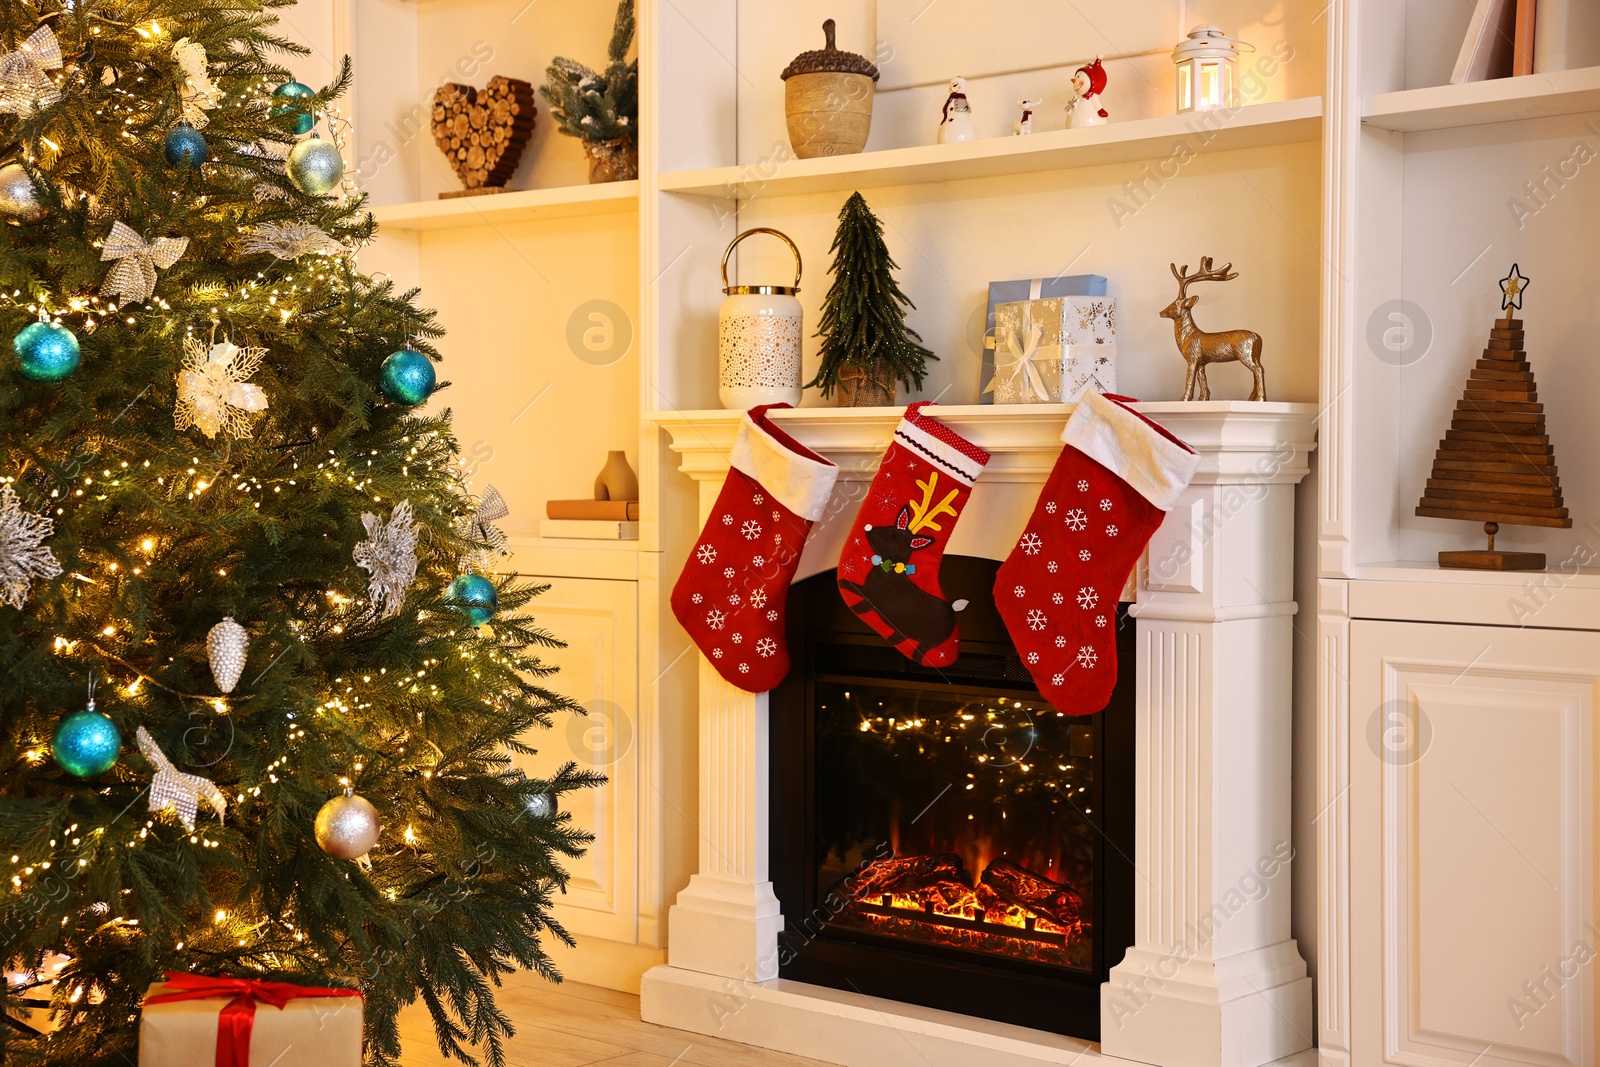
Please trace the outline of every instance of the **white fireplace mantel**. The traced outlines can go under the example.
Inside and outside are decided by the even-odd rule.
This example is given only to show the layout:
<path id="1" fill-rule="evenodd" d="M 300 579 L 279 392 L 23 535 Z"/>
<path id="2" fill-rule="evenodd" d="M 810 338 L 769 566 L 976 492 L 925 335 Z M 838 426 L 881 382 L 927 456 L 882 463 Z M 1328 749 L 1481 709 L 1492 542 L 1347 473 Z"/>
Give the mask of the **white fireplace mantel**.
<path id="1" fill-rule="evenodd" d="M 1257 1067 L 1311 1047 L 1312 985 L 1290 932 L 1290 732 L 1294 487 L 1306 474 L 1315 431 L 1314 405 L 1230 401 L 1137 405 L 1202 454 L 1200 470 L 1151 543 L 1138 571 L 1135 942 L 1102 989 L 1102 1041 L 1098 1046 L 1046 1033 L 778 979 L 778 934 L 785 923 L 768 877 L 767 698 L 732 688 L 704 662 L 699 675 L 699 865 L 669 914 L 668 962 L 644 975 L 641 1007 L 646 1020 L 843 1064 L 970 1067 L 1122 1060 L 1176 1067 Z M 1060 448 L 1069 406 L 940 406 L 927 412 L 992 453 L 946 551 L 1003 560 L 1016 542 Z M 804 408 L 773 413 L 784 430 L 843 469 L 829 510 L 808 541 L 798 577 L 834 567 L 861 498 L 900 416 L 899 409 Z M 699 483 L 700 522 L 708 516 L 726 472 L 741 412 L 657 413 L 684 470 Z"/>

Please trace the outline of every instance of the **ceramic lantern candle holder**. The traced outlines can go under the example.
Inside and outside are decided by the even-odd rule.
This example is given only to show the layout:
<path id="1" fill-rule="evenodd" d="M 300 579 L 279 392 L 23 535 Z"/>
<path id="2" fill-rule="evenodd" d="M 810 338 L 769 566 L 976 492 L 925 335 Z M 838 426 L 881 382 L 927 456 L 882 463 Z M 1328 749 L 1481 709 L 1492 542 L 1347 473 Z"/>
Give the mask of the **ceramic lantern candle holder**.
<path id="1" fill-rule="evenodd" d="M 747 230 L 737 235 L 726 249 L 721 266 L 724 297 L 719 316 L 719 398 L 726 409 L 745 410 L 758 405 L 785 403 L 797 407 L 801 399 L 803 312 L 797 297 L 802 269 L 801 254 L 792 240 L 778 230 L 763 227 Z M 750 236 L 764 234 L 783 240 L 795 258 L 795 277 L 792 285 L 729 285 L 727 266 L 735 247 Z"/>

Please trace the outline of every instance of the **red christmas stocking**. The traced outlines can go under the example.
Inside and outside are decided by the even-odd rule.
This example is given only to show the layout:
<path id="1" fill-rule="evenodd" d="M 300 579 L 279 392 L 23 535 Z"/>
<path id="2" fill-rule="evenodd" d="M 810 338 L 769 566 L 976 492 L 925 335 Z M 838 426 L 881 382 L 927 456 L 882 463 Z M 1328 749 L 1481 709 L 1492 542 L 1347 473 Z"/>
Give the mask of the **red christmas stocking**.
<path id="1" fill-rule="evenodd" d="M 998 572 L 994 595 L 1000 612 L 1039 689 L 1058 711 L 1075 715 L 1096 713 L 1108 703 L 1116 678 L 1115 622 L 1118 597 L 1139 555 L 1196 470 L 1200 457 L 1160 426 L 1115 401 L 1092 391 L 1084 394 L 1061 435 L 1066 445 L 1052 470 L 1021 539 Z"/>
<path id="2" fill-rule="evenodd" d="M 927 401 L 908 406 L 857 517 L 857 528 L 842 552 L 837 579 L 845 601 L 864 621 L 913 661 L 931 666 L 945 666 L 957 659 L 959 644 L 956 615 L 967 602 L 946 602 L 939 581 L 939 567 L 947 543 L 975 481 L 990 458 L 988 453 L 921 412 Z"/>
<path id="3" fill-rule="evenodd" d="M 776 686 L 789 671 L 784 612 L 787 594 L 812 525 L 823 513 L 839 471 L 836 465 L 804 447 L 770 421 L 766 412 L 783 404 L 752 408 L 742 422 L 730 456 L 731 468 L 709 518 L 672 593 L 671 605 L 677 619 L 723 679 L 749 692 L 763 692 Z"/>

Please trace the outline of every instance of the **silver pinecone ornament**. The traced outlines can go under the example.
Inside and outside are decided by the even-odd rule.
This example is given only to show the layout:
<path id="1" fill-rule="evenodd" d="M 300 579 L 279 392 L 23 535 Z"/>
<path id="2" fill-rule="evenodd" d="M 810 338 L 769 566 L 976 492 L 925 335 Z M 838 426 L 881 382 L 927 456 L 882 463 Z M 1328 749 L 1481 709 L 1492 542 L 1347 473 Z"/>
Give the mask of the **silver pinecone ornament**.
<path id="1" fill-rule="evenodd" d="M 206 643 L 210 666 L 217 688 L 224 694 L 231 693 L 237 684 L 245 664 L 249 641 L 248 632 L 229 615 L 209 631 Z"/>

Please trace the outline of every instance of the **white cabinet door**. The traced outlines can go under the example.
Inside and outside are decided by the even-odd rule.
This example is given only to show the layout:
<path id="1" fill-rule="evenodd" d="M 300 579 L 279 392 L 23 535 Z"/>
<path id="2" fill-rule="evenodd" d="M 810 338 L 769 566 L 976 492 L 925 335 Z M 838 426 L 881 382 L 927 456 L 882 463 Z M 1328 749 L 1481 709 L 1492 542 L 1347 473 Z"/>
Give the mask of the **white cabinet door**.
<path id="1" fill-rule="evenodd" d="M 561 668 L 542 684 L 585 705 L 589 715 L 557 714 L 553 730 L 536 730 L 528 737 L 538 754 L 517 757 L 518 765 L 531 775 L 547 776 L 569 760 L 607 775 L 607 782 L 596 789 L 568 793 L 562 803 L 577 825 L 595 833 L 595 840 L 583 858 L 566 863 L 572 879 L 558 909 L 559 920 L 573 933 L 627 943 L 637 942 L 640 828 L 638 796 L 640 777 L 635 666 L 637 662 L 637 583 L 625 581 L 528 576 L 531 581 L 550 583 L 550 588 L 532 601 L 529 611 L 540 626 L 567 643 L 567 648 L 541 651 L 540 658 Z"/>
<path id="2" fill-rule="evenodd" d="M 1595 1019 L 1600 1013 L 1600 946 L 1595 879 L 1597 700 L 1600 695 L 1600 633 L 1359 621 L 1352 623 L 1351 733 L 1351 866 L 1353 1062 L 1424 1067 L 1494 1067 L 1511 1064 L 1590 1067 L 1596 1063 Z"/>

